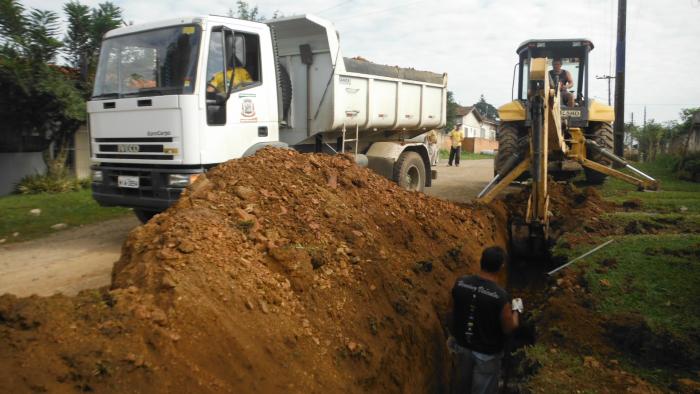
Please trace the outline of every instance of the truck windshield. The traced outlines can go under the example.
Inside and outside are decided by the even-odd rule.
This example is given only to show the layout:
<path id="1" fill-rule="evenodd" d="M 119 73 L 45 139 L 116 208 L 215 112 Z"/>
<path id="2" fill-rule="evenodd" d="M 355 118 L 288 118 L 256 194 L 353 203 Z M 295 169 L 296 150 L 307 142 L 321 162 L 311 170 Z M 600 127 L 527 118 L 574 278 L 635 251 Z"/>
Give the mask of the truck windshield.
<path id="1" fill-rule="evenodd" d="M 94 85 L 93 98 L 111 98 L 173 94 L 191 94 L 194 88 L 198 54 L 201 36 L 201 28 L 197 25 L 182 25 L 109 38 L 103 41 Z"/>

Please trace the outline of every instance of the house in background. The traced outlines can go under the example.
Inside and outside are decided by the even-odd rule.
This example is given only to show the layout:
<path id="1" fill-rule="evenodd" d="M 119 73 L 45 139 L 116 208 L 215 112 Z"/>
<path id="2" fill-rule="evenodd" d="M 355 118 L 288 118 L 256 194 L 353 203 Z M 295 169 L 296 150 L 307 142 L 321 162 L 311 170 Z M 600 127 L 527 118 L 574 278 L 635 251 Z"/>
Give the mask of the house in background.
<path id="1" fill-rule="evenodd" d="M 496 140 L 496 130 L 499 123 L 484 116 L 473 106 L 456 106 L 454 122 L 462 124 L 465 138 L 462 144 L 462 150 L 465 152 L 475 153 L 486 152 L 495 152 L 498 148 L 498 144 Z"/>

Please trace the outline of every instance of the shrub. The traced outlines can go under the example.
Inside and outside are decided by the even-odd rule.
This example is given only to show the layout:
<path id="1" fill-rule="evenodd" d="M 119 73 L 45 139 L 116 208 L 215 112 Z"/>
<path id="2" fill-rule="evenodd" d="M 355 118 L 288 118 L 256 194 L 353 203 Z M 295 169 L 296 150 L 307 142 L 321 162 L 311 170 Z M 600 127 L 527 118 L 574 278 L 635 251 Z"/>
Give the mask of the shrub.
<path id="1" fill-rule="evenodd" d="M 681 161 L 679 160 L 674 167 L 674 169 L 678 174 L 679 178 L 686 180 L 697 182 L 700 182 L 700 152 L 696 152 L 687 155 L 684 160 Z"/>
<path id="2" fill-rule="evenodd" d="M 36 174 L 26 176 L 16 185 L 16 192 L 22 194 L 56 193 L 60 193 L 65 192 L 81 190 L 90 186 L 90 179 L 82 179 L 80 180 L 74 177 L 67 176 L 55 177 L 51 177 L 47 175 Z"/>

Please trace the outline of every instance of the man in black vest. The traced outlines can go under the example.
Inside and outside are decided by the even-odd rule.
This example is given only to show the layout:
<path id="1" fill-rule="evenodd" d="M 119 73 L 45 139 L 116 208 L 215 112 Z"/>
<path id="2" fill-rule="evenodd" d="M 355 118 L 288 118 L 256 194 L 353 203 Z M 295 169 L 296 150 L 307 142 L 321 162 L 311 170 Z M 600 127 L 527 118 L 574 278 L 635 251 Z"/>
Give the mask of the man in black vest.
<path id="1" fill-rule="evenodd" d="M 519 298 L 511 301 L 507 292 L 497 284 L 499 272 L 506 258 L 504 250 L 499 247 L 489 247 L 483 251 L 478 274 L 459 278 L 452 289 L 453 312 L 450 330 L 452 335 L 448 341 L 448 346 L 457 359 L 457 368 L 454 387 L 458 393 L 497 393 L 498 383 L 506 336 L 515 330 L 519 324 L 519 315 L 522 311 L 522 302 Z"/>

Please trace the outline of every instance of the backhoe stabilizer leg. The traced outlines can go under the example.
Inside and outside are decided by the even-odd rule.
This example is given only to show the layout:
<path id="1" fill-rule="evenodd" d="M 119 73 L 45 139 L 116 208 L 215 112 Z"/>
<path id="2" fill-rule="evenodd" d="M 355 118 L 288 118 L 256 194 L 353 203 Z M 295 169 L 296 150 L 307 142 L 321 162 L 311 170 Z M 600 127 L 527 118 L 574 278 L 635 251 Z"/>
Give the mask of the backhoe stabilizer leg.
<path id="1" fill-rule="evenodd" d="M 636 186 L 641 190 L 658 190 L 659 185 L 657 181 L 649 177 L 652 180 L 644 179 L 640 179 L 598 163 L 587 159 L 580 159 L 579 161 L 583 166 L 616 178 Z M 625 164 L 625 168 L 634 169 L 629 164 Z"/>
<path id="2" fill-rule="evenodd" d="M 504 189 L 530 167 L 530 158 L 525 158 L 519 163 L 509 172 L 502 178 L 500 173 L 495 176 L 483 190 L 479 194 L 476 201 L 483 203 L 488 204 Z"/>
<path id="3" fill-rule="evenodd" d="M 658 190 L 658 181 L 641 171 L 635 168 L 622 158 L 601 147 L 594 141 L 590 140 L 586 140 L 586 146 L 594 152 L 599 154 L 622 167 L 628 169 L 635 174 L 643 178 L 641 180 L 605 166 L 587 159 L 580 160 L 581 164 L 596 171 L 615 177 L 624 181 L 635 185 L 643 189 Z"/>
<path id="4" fill-rule="evenodd" d="M 490 188 L 498 182 L 498 180 L 502 178 L 510 172 L 522 159 L 524 155 L 516 152 L 505 162 L 500 172 L 496 174 L 496 175 L 477 196 L 477 200 L 478 199 L 482 198 Z"/>

